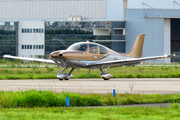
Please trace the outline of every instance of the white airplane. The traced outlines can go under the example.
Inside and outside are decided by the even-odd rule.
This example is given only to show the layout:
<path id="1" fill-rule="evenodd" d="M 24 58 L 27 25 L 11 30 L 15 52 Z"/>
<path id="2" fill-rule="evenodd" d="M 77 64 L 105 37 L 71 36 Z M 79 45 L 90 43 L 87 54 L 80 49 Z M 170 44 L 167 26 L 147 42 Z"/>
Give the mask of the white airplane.
<path id="1" fill-rule="evenodd" d="M 51 60 L 21 57 L 6 55 L 2 56 L 5 58 L 9 58 L 25 60 L 32 61 L 47 63 L 56 64 L 56 65 L 64 67 L 65 68 L 56 75 L 59 80 L 64 80 L 62 79 L 68 80 L 74 77 L 71 74 L 74 69 L 84 68 L 87 69 L 98 69 L 101 71 L 102 77 L 104 80 L 108 80 L 113 77 L 112 75 L 108 73 L 104 73 L 102 69 L 113 67 L 129 65 L 135 65 L 145 61 L 160 59 L 165 58 L 172 57 L 175 55 L 165 55 L 159 56 L 145 57 L 141 58 L 145 34 L 139 34 L 137 37 L 135 42 L 130 52 L 126 53 L 119 53 L 112 50 L 102 45 L 96 43 L 88 42 L 79 42 L 72 45 L 66 50 L 63 50 L 55 51 L 50 54 L 51 58 Z M 66 73 L 62 74 L 63 71 L 67 69 L 68 68 L 72 68 L 69 73 Z"/>

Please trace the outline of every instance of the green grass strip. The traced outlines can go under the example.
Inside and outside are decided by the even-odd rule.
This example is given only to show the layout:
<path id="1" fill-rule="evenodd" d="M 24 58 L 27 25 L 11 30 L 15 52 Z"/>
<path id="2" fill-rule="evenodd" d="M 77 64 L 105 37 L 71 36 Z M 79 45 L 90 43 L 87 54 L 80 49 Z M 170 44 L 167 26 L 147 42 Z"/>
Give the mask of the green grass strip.
<path id="1" fill-rule="evenodd" d="M 180 108 L 178 105 L 174 104 L 168 108 L 160 108 L 156 107 L 150 108 L 138 107 L 118 108 L 120 107 L 100 108 L 66 108 L 62 107 L 44 108 L 12 108 L 8 109 L 0 108 L 0 119 L 2 120 L 7 119 L 7 120 L 11 119 L 16 120 L 24 120 L 24 119 L 28 120 L 37 119 L 35 120 L 43 119 L 60 120 L 58 119 L 67 120 L 65 119 L 70 120 L 68 119 L 74 120 L 78 119 L 93 120 L 176 120 L 180 119 L 180 113 L 179 115 Z"/>
<path id="2" fill-rule="evenodd" d="M 115 105 L 123 105 L 134 104 L 153 103 L 180 103 L 180 94 L 171 94 L 167 95 L 153 94 L 117 94 L 116 97 L 113 97 L 112 94 L 102 95 L 104 94 L 88 94 L 70 93 L 66 92 L 56 93 L 51 91 L 33 90 L 28 90 L 26 91 L 20 91 L 16 92 L 8 91 L 1 91 L 0 94 L 0 107 L 7 108 L 26 107 L 65 107 L 66 105 L 66 97 L 69 97 L 70 101 L 70 106 L 96 106 Z"/>
<path id="3" fill-rule="evenodd" d="M 180 66 L 147 66 L 133 67 L 129 67 L 129 66 L 124 68 L 120 67 L 114 68 L 109 68 L 108 70 L 114 77 L 115 78 L 180 78 Z M 12 67 L 8 68 L 0 67 L 0 79 L 56 79 L 56 77 L 57 73 L 63 69 L 62 67 L 58 68 L 59 67 L 48 67 L 48 66 L 40 68 L 36 66 L 32 66 L 34 67 Z M 97 69 L 93 70 L 88 74 L 88 69 L 81 69 L 79 70 L 75 69 L 72 74 L 74 75 L 74 79 L 93 78 L 101 78 L 100 74 L 102 73 Z M 64 73 L 68 73 L 70 70 L 70 68 L 66 70 L 65 69 Z"/>

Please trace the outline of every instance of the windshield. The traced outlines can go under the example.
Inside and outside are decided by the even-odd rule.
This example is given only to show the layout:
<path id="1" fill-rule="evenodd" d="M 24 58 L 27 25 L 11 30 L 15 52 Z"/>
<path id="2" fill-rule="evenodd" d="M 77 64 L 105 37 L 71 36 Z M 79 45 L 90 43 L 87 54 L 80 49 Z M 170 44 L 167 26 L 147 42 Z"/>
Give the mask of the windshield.
<path id="1" fill-rule="evenodd" d="M 87 52 L 87 44 L 73 44 L 75 45 L 71 45 L 67 50 L 79 50 L 85 52 Z"/>

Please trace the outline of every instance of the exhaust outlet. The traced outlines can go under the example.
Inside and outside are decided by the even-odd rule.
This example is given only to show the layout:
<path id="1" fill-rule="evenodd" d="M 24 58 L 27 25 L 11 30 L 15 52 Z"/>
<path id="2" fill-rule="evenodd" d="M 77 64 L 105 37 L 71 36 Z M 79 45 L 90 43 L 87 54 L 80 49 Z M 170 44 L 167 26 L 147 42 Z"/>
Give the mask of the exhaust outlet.
<path id="1" fill-rule="evenodd" d="M 59 57 L 62 57 L 64 55 L 60 54 L 59 53 Z"/>

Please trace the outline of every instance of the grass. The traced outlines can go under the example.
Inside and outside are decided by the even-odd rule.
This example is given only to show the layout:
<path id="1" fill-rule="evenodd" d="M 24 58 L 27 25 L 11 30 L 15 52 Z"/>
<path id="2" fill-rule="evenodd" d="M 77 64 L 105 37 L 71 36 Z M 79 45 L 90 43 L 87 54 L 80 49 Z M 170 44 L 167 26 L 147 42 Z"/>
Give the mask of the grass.
<path id="1" fill-rule="evenodd" d="M 143 120 L 152 119 L 159 120 L 180 119 L 180 113 L 179 115 L 180 107 L 178 103 L 180 103 L 180 94 L 171 94 L 167 95 L 153 94 L 116 94 L 115 98 L 110 94 L 88 94 L 70 93 L 66 92 L 56 93 L 51 91 L 32 90 L 20 91 L 15 92 L 9 91 L 0 91 L 0 119 L 15 119 L 22 120 L 27 119 L 25 120 L 34 119 L 85 119 L 89 120 L 90 119 L 97 120 L 101 119 L 102 120 L 109 120 L 120 119 L 125 120 L 130 119 Z M 102 107 L 94 108 L 72 108 L 75 106 L 87 106 L 114 105 L 129 104 L 152 103 L 162 103 L 164 102 L 169 103 L 173 103 L 170 107 L 166 108 L 154 107 L 150 108 L 146 107 L 106 107 L 100 108 Z M 66 107 L 66 97 L 69 97 L 70 101 L 70 107 Z"/>
<path id="2" fill-rule="evenodd" d="M 97 98 L 93 96 L 89 95 L 83 95 L 71 93 L 66 93 L 64 92 L 60 93 L 60 94 L 49 91 L 44 91 L 38 90 L 40 91 L 34 90 L 30 90 L 26 91 L 22 91 L 16 92 L 4 91 L 0 92 L 0 106 L 3 107 L 7 108 L 20 107 L 49 107 L 66 106 L 66 97 L 69 97 L 70 99 L 71 106 L 93 106 L 102 105 L 101 100 L 100 102 L 97 96 Z"/>
<path id="3" fill-rule="evenodd" d="M 96 120 L 120 120 L 118 119 L 125 120 L 170 120 L 175 120 L 180 119 L 180 115 L 179 113 L 180 109 L 179 105 L 173 104 L 168 108 L 163 108 L 155 107 L 151 108 L 143 107 L 117 107 L 113 107 L 107 108 L 109 107 L 101 108 L 66 108 L 62 107 L 44 108 L 45 107 L 39 108 L 7 108 L 9 109 L 0 108 L 0 119 L 15 119 L 22 120 L 27 119 L 25 120 L 38 119 L 64 119 L 62 120 L 70 119 L 74 120 L 77 119 Z"/>
<path id="4" fill-rule="evenodd" d="M 132 67 L 128 66 L 124 68 L 120 67 L 112 68 L 110 68 L 108 70 L 114 77 L 115 78 L 180 78 L 180 66 L 144 66 Z M 35 65 L 36 66 L 18 67 L 0 67 L 0 79 L 56 79 L 56 77 L 57 73 L 63 69 L 62 67 L 58 68 L 59 67 L 47 67 L 49 66 L 43 67 L 39 67 Z M 89 69 L 81 69 L 79 70 L 75 69 L 72 74 L 73 74 L 75 79 L 78 78 L 100 78 L 100 76 L 101 72 L 97 69 L 91 70 L 92 71 L 88 74 Z M 64 71 L 64 73 L 68 73 L 70 70 L 70 68 L 68 68 L 68 69 Z"/>
<path id="5" fill-rule="evenodd" d="M 66 92 L 56 93 L 51 91 L 33 90 L 28 90 L 26 91 L 19 91 L 15 92 L 7 91 L 1 91 L 0 94 L 0 107 L 7 108 L 27 107 L 62 107 L 66 106 L 66 97 L 69 97 L 70 101 L 70 106 L 97 106 L 116 105 L 123 105 L 136 104 L 155 103 L 180 103 L 180 94 L 172 94 L 166 95 L 154 94 L 148 95 L 150 94 L 117 94 L 114 98 L 112 94 L 88 94 L 70 93 Z"/>
<path id="6" fill-rule="evenodd" d="M 37 67 L 39 66 L 37 62 L 29 62 L 27 63 L 21 60 L 9 61 L 5 59 L 1 59 L 3 60 L 0 60 L 0 65 L 6 65 L 0 67 L 0 79 L 56 79 L 56 77 L 57 73 L 63 69 L 62 67 L 49 67 L 47 66 L 51 64 L 45 64 L 45 67 Z M 179 64 L 175 64 L 175 66 L 139 66 L 135 67 L 127 66 L 124 68 L 120 67 L 110 68 L 108 70 L 114 77 L 115 78 L 180 78 L 180 66 L 176 66 Z M 97 69 L 93 70 L 92 69 L 89 75 L 88 73 L 89 69 L 81 69 L 79 70 L 75 69 L 72 74 L 73 74 L 75 79 L 82 78 L 100 78 L 101 76 L 100 77 L 101 72 Z M 66 70 L 65 69 L 64 73 L 68 73 L 70 70 L 70 68 Z M 146 64 L 149 65 L 154 65 L 152 64 Z M 24 66 L 22 68 L 22 65 L 26 65 Z M 163 65 L 167 65 L 167 64 L 163 64 Z M 168 65 L 172 65 L 170 64 L 168 64 Z"/>

